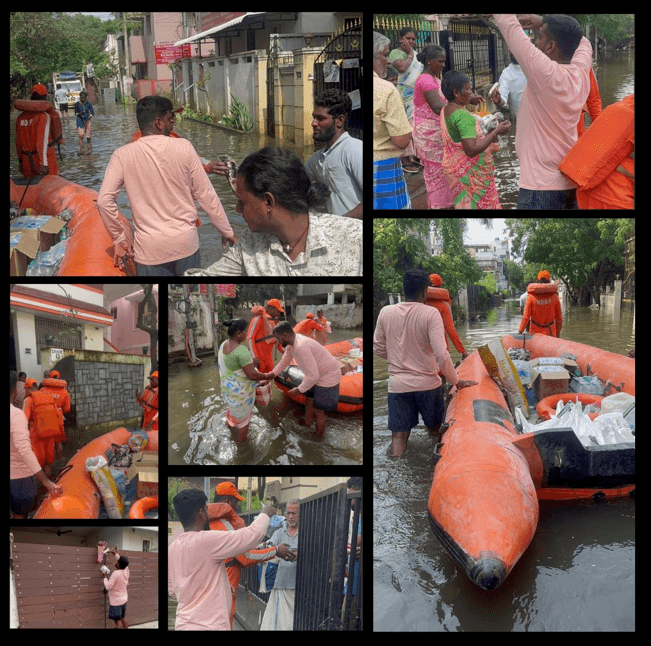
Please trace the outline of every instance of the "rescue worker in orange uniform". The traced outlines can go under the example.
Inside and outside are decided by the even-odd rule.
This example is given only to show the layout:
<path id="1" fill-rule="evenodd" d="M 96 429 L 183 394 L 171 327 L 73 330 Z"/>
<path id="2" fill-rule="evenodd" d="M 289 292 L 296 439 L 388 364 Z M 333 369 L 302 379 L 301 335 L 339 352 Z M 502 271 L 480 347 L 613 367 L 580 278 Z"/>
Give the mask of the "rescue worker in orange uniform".
<path id="1" fill-rule="evenodd" d="M 224 531 L 234 531 L 245 527 L 245 522 L 238 514 L 238 501 L 245 501 L 232 482 L 223 482 L 216 486 L 213 504 L 208 504 L 208 512 L 211 530 Z M 253 549 L 236 556 L 225 564 L 232 594 L 232 603 L 230 613 L 230 622 L 232 627 L 236 606 L 237 592 L 242 568 L 259 564 L 277 557 L 293 561 L 293 555 L 288 550 L 288 545 L 282 544 L 277 547 L 273 546 L 260 549 Z"/>
<path id="2" fill-rule="evenodd" d="M 308 312 L 305 319 L 298 322 L 293 329 L 295 334 L 299 334 L 316 340 L 316 336 L 315 332 L 324 332 L 325 328 L 314 320 L 315 316 L 312 312 Z"/>
<path id="3" fill-rule="evenodd" d="M 557 293 L 557 283 L 550 284 L 550 273 L 546 270 L 541 270 L 537 277 L 539 282 L 530 284 L 527 288 L 528 295 L 522 319 L 517 333 L 522 334 L 529 323 L 531 334 L 538 333 L 560 338 L 562 324 L 562 315 L 560 302 Z"/>
<path id="4" fill-rule="evenodd" d="M 158 431 L 158 412 L 159 408 L 158 399 L 158 371 L 154 371 L 149 377 L 151 383 L 145 389 L 143 393 L 137 392 L 136 394 L 139 405 L 143 407 L 144 413 L 142 428 L 147 431 L 152 430 Z"/>
<path id="5" fill-rule="evenodd" d="M 26 178 L 49 174 L 58 175 L 59 171 L 54 146 L 58 144 L 65 143 L 62 137 L 62 126 L 60 117 L 53 107 L 47 100 L 47 91 L 44 85 L 38 84 L 32 87 L 31 100 L 18 100 L 14 102 L 14 107 L 21 112 L 16 121 L 16 147 L 19 163 L 20 173 Z"/>
<path id="6" fill-rule="evenodd" d="M 60 433 L 53 438 L 55 443 L 56 456 L 57 460 L 63 458 L 63 449 L 62 445 L 66 440 L 66 436 L 64 428 L 64 413 L 70 412 L 71 404 L 69 394 L 67 390 L 67 381 L 60 379 L 60 374 L 56 369 L 49 372 L 49 377 L 42 380 L 40 392 L 45 392 L 49 393 L 53 396 L 58 412 Z"/>
<path id="7" fill-rule="evenodd" d="M 252 358 L 259 358 L 259 363 L 256 367 L 259 372 L 271 372 L 274 366 L 273 357 L 273 347 L 276 342 L 274 337 L 261 341 L 259 340 L 273 334 L 273 330 L 278 320 L 280 313 L 286 313 L 278 299 L 270 299 L 265 307 L 257 305 L 252 308 L 251 313 L 255 316 L 250 322 L 246 334 L 246 343 Z"/>
<path id="8" fill-rule="evenodd" d="M 432 287 L 428 287 L 426 304 L 434 307 L 439 311 L 444 325 L 445 333 L 446 348 L 449 353 L 449 345 L 447 337 L 449 336 L 458 352 L 462 354 L 462 359 L 466 358 L 468 354 L 456 331 L 452 315 L 451 305 L 451 301 L 448 290 L 441 287 L 444 283 L 441 276 L 433 273 L 429 276 Z"/>
<path id="9" fill-rule="evenodd" d="M 327 334 L 332 332 L 331 326 L 329 322 L 325 316 L 323 308 L 317 311 L 315 320 L 324 328 L 324 332 L 315 332 L 315 339 L 322 345 L 327 345 Z"/>
<path id="10" fill-rule="evenodd" d="M 39 391 L 36 379 L 27 379 L 25 383 L 27 394 L 25 398 L 23 410 L 28 421 L 32 449 L 45 473 L 49 477 L 51 470 L 51 465 L 55 459 L 55 443 L 54 438 L 60 434 L 58 410 L 54 398 L 50 393 Z"/>

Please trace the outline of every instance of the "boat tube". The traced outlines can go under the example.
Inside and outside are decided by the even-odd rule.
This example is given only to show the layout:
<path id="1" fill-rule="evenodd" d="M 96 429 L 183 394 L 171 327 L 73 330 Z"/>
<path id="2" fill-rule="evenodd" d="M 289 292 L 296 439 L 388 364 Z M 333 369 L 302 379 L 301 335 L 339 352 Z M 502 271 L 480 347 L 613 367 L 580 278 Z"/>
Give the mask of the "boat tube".
<path id="1" fill-rule="evenodd" d="M 591 404 L 601 404 L 603 397 L 586 393 L 562 393 L 547 397 L 540 401 L 536 407 L 536 411 L 541 418 L 549 420 L 551 416 L 556 414 L 556 407 L 559 401 L 562 401 L 564 404 L 570 401 L 578 401 L 584 406 Z M 593 419 L 600 414 L 598 412 L 590 414 L 590 418 Z"/>
<path id="2" fill-rule="evenodd" d="M 349 373 L 341 377 L 337 412 L 346 413 L 359 411 L 363 409 L 363 373 Z M 293 363 L 275 378 L 276 386 L 287 396 L 298 403 L 305 405 L 306 399 L 304 394 L 292 395 L 288 394 L 290 390 L 298 386 L 304 378 L 304 373 Z M 349 340 L 332 343 L 324 346 L 334 357 L 343 357 L 348 355 L 352 349 L 363 350 L 363 338 L 355 338 Z"/>
<path id="3" fill-rule="evenodd" d="M 93 440 L 81 448 L 69 461 L 60 474 L 56 481 L 63 489 L 63 494 L 58 496 L 47 495 L 34 515 L 34 519 L 49 518 L 98 518 L 100 509 L 101 496 L 95 483 L 86 469 L 86 460 L 91 457 L 103 455 L 108 461 L 113 452 L 112 444 L 120 445 L 127 444 L 132 433 L 125 428 L 119 428 Z M 158 431 L 149 431 L 147 444 L 144 451 L 148 453 L 158 453 Z"/>
<path id="4" fill-rule="evenodd" d="M 533 539 L 539 516 L 539 500 L 568 500 L 624 497 L 634 491 L 635 443 L 604 446 L 584 447 L 572 429 L 560 428 L 534 433 L 520 434 L 500 388 L 489 376 L 476 350 L 459 365 L 458 374 L 460 379 L 477 381 L 477 385 L 454 391 L 447 410 L 443 436 L 434 453 L 435 469 L 428 502 L 429 521 L 434 533 L 451 556 L 475 584 L 486 590 L 496 589 L 504 580 Z M 583 374 L 596 374 L 606 385 L 605 392 L 617 390 L 635 394 L 635 361 L 626 357 L 578 343 L 536 334 L 503 337 L 504 347 L 526 347 L 534 357 L 573 355 Z"/>
<path id="5" fill-rule="evenodd" d="M 68 241 L 65 254 L 57 271 L 56 276 L 120 276 L 135 275 L 135 266 L 130 262 L 126 270 L 121 267 L 114 267 L 113 256 L 113 242 L 99 214 L 97 207 L 98 192 L 67 180 L 59 175 L 47 175 L 31 183 L 27 186 L 19 185 L 10 179 L 10 199 L 18 203 L 24 208 L 31 207 L 36 214 L 57 215 L 68 208 L 73 214 L 67 228 L 71 234 Z M 132 230 L 128 220 L 120 213 L 120 222 L 123 227 L 129 243 L 133 242 Z"/>
<path id="6" fill-rule="evenodd" d="M 158 496 L 151 496 L 138 499 L 131 507 L 129 513 L 129 518 L 136 519 L 146 519 L 146 512 L 158 509 Z"/>

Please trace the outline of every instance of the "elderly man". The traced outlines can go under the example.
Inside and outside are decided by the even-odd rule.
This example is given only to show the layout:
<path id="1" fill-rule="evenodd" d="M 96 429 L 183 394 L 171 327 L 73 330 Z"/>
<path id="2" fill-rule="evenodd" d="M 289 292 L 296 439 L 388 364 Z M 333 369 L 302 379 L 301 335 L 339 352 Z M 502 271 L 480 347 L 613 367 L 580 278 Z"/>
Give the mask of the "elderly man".
<path id="1" fill-rule="evenodd" d="M 374 170 L 373 189 L 373 209 L 411 209 L 411 203 L 402 168 L 401 158 L 412 138 L 412 129 L 407 118 L 402 98 L 393 84 L 384 80 L 389 60 L 389 39 L 378 32 L 373 32 L 373 116 L 374 120 L 373 149 L 373 166 Z"/>
<path id="2" fill-rule="evenodd" d="M 296 581 L 296 560 L 298 544 L 299 514 L 300 501 L 292 498 L 287 504 L 285 515 L 288 524 L 275 531 L 270 540 L 273 545 L 287 544 L 294 558 L 294 561 L 283 561 L 279 563 L 273 590 L 267 603 L 267 607 L 259 630 L 293 630 L 293 625 Z"/>
<path id="3" fill-rule="evenodd" d="M 304 378 L 299 386 L 289 391 L 290 395 L 305 394 L 307 400 L 305 422 L 309 427 L 316 416 L 316 436 L 322 436 L 325 430 L 326 421 L 325 412 L 337 410 L 339 398 L 339 389 L 342 373 L 338 362 L 327 350 L 316 341 L 307 337 L 295 333 L 290 323 L 285 321 L 278 324 L 273 331 L 278 341 L 285 350 L 283 358 L 270 373 L 265 374 L 265 379 L 271 379 L 277 376 L 290 364 L 293 358 L 304 374 Z"/>
<path id="4" fill-rule="evenodd" d="M 243 528 L 245 524 L 243 519 L 238 515 L 239 509 L 239 501 L 247 500 L 240 495 L 234 484 L 230 482 L 222 482 L 216 486 L 213 503 L 208 505 L 211 530 L 224 531 L 232 531 Z M 289 551 L 289 545 L 282 543 L 277 545 L 251 549 L 238 555 L 226 562 L 226 568 L 232 593 L 232 604 L 229 619 L 232 627 L 236 606 L 238 589 L 242 567 L 248 567 L 257 565 L 277 557 L 284 560 L 295 560 L 295 556 Z"/>

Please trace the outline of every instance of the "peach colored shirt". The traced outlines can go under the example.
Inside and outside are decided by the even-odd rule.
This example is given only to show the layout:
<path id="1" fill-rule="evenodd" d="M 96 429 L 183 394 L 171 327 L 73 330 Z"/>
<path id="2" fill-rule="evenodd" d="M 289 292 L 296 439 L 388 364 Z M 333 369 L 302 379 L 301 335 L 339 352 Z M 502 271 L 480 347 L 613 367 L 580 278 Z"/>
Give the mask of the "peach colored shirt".
<path id="1" fill-rule="evenodd" d="M 103 583 L 108 592 L 110 606 L 120 606 L 128 602 L 127 588 L 129 584 L 129 578 L 130 574 L 128 565 L 124 570 L 116 569 L 110 573 L 109 578 L 104 578 Z M 120 557 L 119 553 L 115 553 L 116 564 Z"/>
<path id="2" fill-rule="evenodd" d="M 200 159 L 189 140 L 161 135 L 150 135 L 117 149 L 111 157 L 98 197 L 98 208 L 103 221 L 115 244 L 125 240 L 125 235 L 118 221 L 117 195 L 124 185 L 131 205 L 133 223 L 135 228 L 134 241 L 135 260 L 142 265 L 152 265 L 175 261 L 194 254 L 200 248 L 196 224 L 197 216 L 196 199 L 222 236 L 233 236 L 233 231 L 221 203 L 201 164 Z"/>
<path id="3" fill-rule="evenodd" d="M 231 630 L 229 616 L 232 603 L 232 595 L 224 562 L 253 548 L 260 543 L 265 534 L 269 524 L 269 517 L 261 512 L 250 526 L 234 531 L 188 531 L 177 537 L 168 547 L 168 593 L 178 601 L 175 630 Z"/>
<path id="4" fill-rule="evenodd" d="M 527 84 L 519 107 L 516 134 L 516 152 L 521 165 L 519 187 L 531 190 L 564 190 L 576 188 L 575 184 L 561 174 L 557 167 L 577 140 L 577 124 L 590 90 L 589 71 L 591 67 L 592 48 L 586 37 L 582 38 L 569 64 L 560 64 L 552 60 L 535 46 L 524 32 L 515 15 L 495 15 L 494 18 L 511 51 L 519 63 L 527 79 Z"/>
<path id="5" fill-rule="evenodd" d="M 313 339 L 297 334 L 295 338 L 293 346 L 286 346 L 283 357 L 272 371 L 277 376 L 290 364 L 293 358 L 304 374 L 304 378 L 298 388 L 301 393 L 305 393 L 315 385 L 326 387 L 333 387 L 340 383 L 342 374 L 340 364 L 323 346 Z"/>
<path id="6" fill-rule="evenodd" d="M 27 419 L 24 412 L 10 403 L 10 479 L 19 479 L 31 476 L 39 472 L 41 467 L 32 449 L 29 432 Z"/>
<path id="7" fill-rule="evenodd" d="M 377 355 L 387 360 L 389 371 L 388 393 L 399 393 L 430 390 L 438 388 L 443 382 L 438 375 L 439 369 L 452 384 L 456 385 L 459 379 L 446 346 L 444 325 L 439 311 L 435 308 L 422 303 L 410 301 L 383 307 L 379 314 L 374 336 L 374 350 Z"/>

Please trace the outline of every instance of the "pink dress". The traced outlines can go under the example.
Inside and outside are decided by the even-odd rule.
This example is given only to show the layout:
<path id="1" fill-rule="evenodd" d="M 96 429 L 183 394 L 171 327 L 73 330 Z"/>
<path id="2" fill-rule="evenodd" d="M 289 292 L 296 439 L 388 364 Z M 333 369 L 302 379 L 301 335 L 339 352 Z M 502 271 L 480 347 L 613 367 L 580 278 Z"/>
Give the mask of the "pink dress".
<path id="1" fill-rule="evenodd" d="M 439 115 L 434 113 L 425 99 L 424 92 L 434 90 L 438 92 L 443 103 L 448 103 L 440 90 L 440 81 L 428 73 L 422 73 L 417 79 L 414 89 L 414 122 L 413 139 L 416 151 L 424 166 L 424 178 L 427 190 L 428 209 L 438 209 L 448 207 L 453 204 L 453 197 L 442 167 L 443 155 L 443 145 Z"/>

